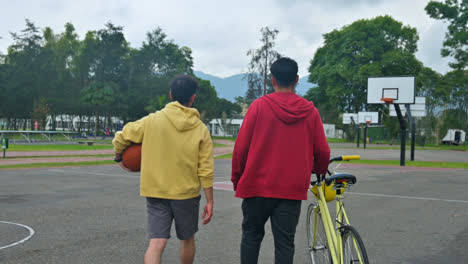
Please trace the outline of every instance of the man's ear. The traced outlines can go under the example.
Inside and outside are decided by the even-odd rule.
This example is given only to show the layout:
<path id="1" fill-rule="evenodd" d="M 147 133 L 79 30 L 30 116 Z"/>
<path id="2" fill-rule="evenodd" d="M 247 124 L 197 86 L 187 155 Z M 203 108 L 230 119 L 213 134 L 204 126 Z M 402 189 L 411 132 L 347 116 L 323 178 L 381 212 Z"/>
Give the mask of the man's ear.
<path id="1" fill-rule="evenodd" d="M 190 97 L 190 101 L 188 102 L 190 102 L 190 106 L 193 106 L 195 100 L 196 94 L 194 94 Z"/>
<path id="2" fill-rule="evenodd" d="M 299 75 L 297 75 L 296 78 L 295 84 L 297 84 L 299 79 Z"/>
<path id="3" fill-rule="evenodd" d="M 271 79 L 273 88 L 275 92 L 278 92 L 279 90 L 279 88 L 276 80 L 272 75 Z"/>
<path id="4" fill-rule="evenodd" d="M 171 90 L 169 93 L 170 100 L 173 101 L 174 101 L 172 95 Z"/>
<path id="5" fill-rule="evenodd" d="M 272 85 L 273 87 L 277 86 L 276 80 L 273 76 L 271 77 Z"/>

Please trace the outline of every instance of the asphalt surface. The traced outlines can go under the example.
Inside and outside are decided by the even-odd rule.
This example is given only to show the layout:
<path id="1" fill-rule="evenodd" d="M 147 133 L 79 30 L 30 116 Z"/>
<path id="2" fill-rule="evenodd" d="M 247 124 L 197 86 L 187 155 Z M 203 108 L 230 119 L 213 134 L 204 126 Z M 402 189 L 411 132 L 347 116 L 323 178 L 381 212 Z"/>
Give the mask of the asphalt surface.
<path id="1" fill-rule="evenodd" d="M 35 233 L 30 239 L 11 247 L 3 248 L 30 236 L 30 232 L 26 227 L 0 222 L 0 264 L 55 263 L 142 263 L 144 252 L 147 246 L 145 200 L 138 196 L 139 174 L 125 172 L 115 165 L 110 166 L 34 169 L 0 170 L 0 221 L 18 223 L 31 227 Z M 468 253 L 465 249 L 468 242 L 468 170 L 387 167 L 354 165 L 341 163 L 336 171 L 353 173 L 359 181 L 346 195 L 346 207 L 351 221 L 363 238 L 372 263 L 468 263 Z M 228 190 L 215 190 L 215 214 L 212 222 L 205 226 L 200 223 L 200 231 L 196 234 L 197 250 L 195 263 L 239 263 L 239 249 L 242 217 L 240 207 L 241 200 L 233 197 L 234 193 Z M 303 201 L 301 219 L 297 229 L 295 263 L 308 263 L 305 227 L 305 212 L 313 197 L 309 194 L 309 201 Z M 259 263 L 273 263 L 274 248 L 269 223 L 262 246 Z M 172 229 L 173 234 L 164 253 L 163 263 L 179 263 L 179 243 Z M 227 182 L 230 177 L 230 160 L 217 160 L 215 182 Z M 205 204 L 202 198 L 201 208 Z"/>

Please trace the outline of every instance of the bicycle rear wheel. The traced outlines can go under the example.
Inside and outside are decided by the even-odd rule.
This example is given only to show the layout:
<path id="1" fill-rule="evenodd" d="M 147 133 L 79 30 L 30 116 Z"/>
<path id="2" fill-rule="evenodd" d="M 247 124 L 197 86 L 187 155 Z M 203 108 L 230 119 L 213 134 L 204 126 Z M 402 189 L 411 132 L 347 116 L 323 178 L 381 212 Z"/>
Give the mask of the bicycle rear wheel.
<path id="1" fill-rule="evenodd" d="M 347 226 L 342 233 L 343 249 L 343 257 L 344 263 L 361 264 L 369 264 L 367 253 L 363 242 L 359 234 L 356 229 L 351 226 Z"/>
<path id="2" fill-rule="evenodd" d="M 325 231 L 321 213 L 319 208 L 314 204 L 310 204 L 308 208 L 306 225 L 309 254 L 311 259 L 311 263 L 315 264 L 328 263 L 332 264 L 332 260 Z"/>

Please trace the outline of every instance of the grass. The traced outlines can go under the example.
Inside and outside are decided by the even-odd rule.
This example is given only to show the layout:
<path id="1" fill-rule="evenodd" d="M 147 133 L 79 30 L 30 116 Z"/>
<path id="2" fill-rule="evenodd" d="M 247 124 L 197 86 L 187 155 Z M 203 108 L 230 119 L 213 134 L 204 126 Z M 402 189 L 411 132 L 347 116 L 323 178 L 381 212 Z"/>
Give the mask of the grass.
<path id="1" fill-rule="evenodd" d="M 111 145 L 96 145 L 90 146 L 86 145 L 62 144 L 40 145 L 26 145 L 10 144 L 8 149 L 7 150 L 7 154 L 9 150 L 10 151 L 63 151 L 86 150 L 96 150 L 107 149 L 111 149 L 114 147 Z"/>
<path id="2" fill-rule="evenodd" d="M 233 142 L 237 141 L 236 140 L 236 138 L 229 137 L 225 137 L 213 136 L 212 139 L 228 140 L 229 140 Z"/>
<path id="3" fill-rule="evenodd" d="M 407 166 L 418 167 L 424 167 L 445 168 L 468 169 L 468 162 L 442 162 L 422 161 L 405 161 L 405 165 Z M 399 166 L 400 166 L 400 161 L 398 160 L 353 160 L 348 162 L 355 164 L 380 165 Z"/>
<path id="4" fill-rule="evenodd" d="M 419 161 L 405 161 L 405 166 L 422 167 L 446 168 L 468 169 L 468 162 L 439 162 Z M 400 166 L 400 160 L 353 160 L 349 163 L 357 164 L 378 165 Z M 232 153 L 224 155 L 220 156 L 217 156 L 216 159 L 232 159 Z"/>
<path id="5" fill-rule="evenodd" d="M 215 157 L 215 159 L 232 159 L 232 153 L 228 154 L 227 154 Z"/>
<path id="6" fill-rule="evenodd" d="M 327 138 L 327 142 L 330 143 L 353 143 L 351 142 L 350 142 L 345 139 L 328 138 Z"/>
<path id="7" fill-rule="evenodd" d="M 24 156 L 12 157 L 8 157 L 6 154 L 6 159 L 14 159 L 33 158 L 53 158 L 72 157 L 112 157 L 115 155 L 107 154 L 99 154 L 97 155 L 69 155 L 51 156 Z M 2 160 L 1 158 L 0 160 Z"/>
<path id="8" fill-rule="evenodd" d="M 425 147 L 420 147 L 421 149 L 434 150 L 461 150 L 468 151 L 468 145 L 464 144 L 466 145 L 455 146 L 457 145 L 425 145 Z"/>
<path id="9" fill-rule="evenodd" d="M 216 148 L 221 147 L 225 147 L 229 145 L 227 145 L 214 142 L 213 143 L 213 147 Z"/>
<path id="10" fill-rule="evenodd" d="M 445 151 L 449 150 L 456 151 L 468 151 L 468 148 L 465 146 L 451 146 L 443 145 L 437 146 L 433 145 L 435 146 L 427 146 L 423 147 L 419 146 L 415 146 L 415 150 L 432 150 L 441 151 L 441 150 Z M 387 146 L 381 146 L 373 144 L 371 145 L 367 144 L 366 147 L 368 149 L 391 149 L 398 150 L 400 149 L 400 145 Z M 353 149 L 358 147 L 339 146 L 331 147 L 332 148 L 346 148 Z M 411 146 L 407 144 L 405 149 L 410 150 Z M 361 143 L 359 148 L 363 148 L 363 144 Z"/>
<path id="11" fill-rule="evenodd" d="M 26 164 L 4 165 L 0 165 L 0 169 L 5 169 L 26 168 L 34 168 L 53 167 L 57 167 L 84 166 L 93 166 L 100 165 L 117 164 L 112 160 L 106 160 L 102 161 L 97 161 L 79 162 L 75 162 L 53 163 L 36 163 Z"/>

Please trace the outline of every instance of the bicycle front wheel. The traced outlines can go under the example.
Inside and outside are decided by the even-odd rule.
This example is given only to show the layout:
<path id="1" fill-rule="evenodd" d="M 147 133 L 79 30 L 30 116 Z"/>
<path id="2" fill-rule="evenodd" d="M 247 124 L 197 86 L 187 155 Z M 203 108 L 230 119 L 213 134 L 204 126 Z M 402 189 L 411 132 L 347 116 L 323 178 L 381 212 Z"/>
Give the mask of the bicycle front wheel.
<path id="1" fill-rule="evenodd" d="M 344 263 L 369 264 L 367 253 L 365 249 L 364 244 L 359 234 L 356 229 L 351 226 L 347 226 L 342 233 L 343 249 L 343 257 Z"/>
<path id="2" fill-rule="evenodd" d="M 314 204 L 310 204 L 308 208 L 306 227 L 307 229 L 307 237 L 308 243 L 309 255 L 313 264 L 332 263 L 332 260 L 325 231 L 321 213 L 319 207 Z"/>

